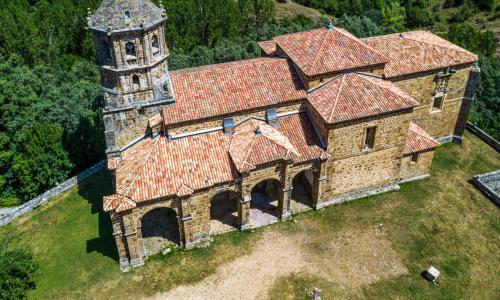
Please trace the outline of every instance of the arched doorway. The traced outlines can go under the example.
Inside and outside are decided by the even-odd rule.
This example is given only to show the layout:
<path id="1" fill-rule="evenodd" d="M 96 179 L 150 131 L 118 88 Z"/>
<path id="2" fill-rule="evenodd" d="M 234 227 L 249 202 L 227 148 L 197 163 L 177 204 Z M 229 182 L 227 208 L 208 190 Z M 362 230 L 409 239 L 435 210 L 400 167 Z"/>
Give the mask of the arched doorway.
<path id="1" fill-rule="evenodd" d="M 152 255 L 157 253 L 164 249 L 174 245 L 180 245 L 180 233 L 178 220 L 176 212 L 172 209 L 168 208 L 155 208 L 144 215 L 141 219 L 141 229 L 144 246 L 145 246 L 147 255 Z"/>
<path id="2" fill-rule="evenodd" d="M 313 172 L 310 170 L 306 170 L 299 173 L 293 178 L 292 183 L 293 190 L 292 191 L 290 203 L 290 212 L 295 213 L 310 209 L 313 205 L 312 196 L 312 192 L 314 176 Z"/>
<path id="3" fill-rule="evenodd" d="M 210 211 L 211 233 L 214 234 L 218 234 L 234 230 L 238 228 L 238 202 L 240 199 L 239 193 L 232 191 L 224 191 L 214 196 L 210 201 Z"/>
<path id="4" fill-rule="evenodd" d="M 270 224 L 278 221 L 278 203 L 282 198 L 282 187 L 280 182 L 275 179 L 267 179 L 255 185 L 251 191 L 250 214 L 250 221 L 253 227 L 258 227 Z"/>

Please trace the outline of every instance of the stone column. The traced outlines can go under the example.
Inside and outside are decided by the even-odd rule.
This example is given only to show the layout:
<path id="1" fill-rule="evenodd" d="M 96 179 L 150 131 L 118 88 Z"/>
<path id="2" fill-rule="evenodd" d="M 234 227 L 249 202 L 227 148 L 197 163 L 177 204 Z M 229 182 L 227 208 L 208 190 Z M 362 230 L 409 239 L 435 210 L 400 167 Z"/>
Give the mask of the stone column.
<path id="1" fill-rule="evenodd" d="M 238 202 L 238 221 L 240 229 L 241 231 L 246 230 L 251 228 L 250 217 L 250 207 L 251 195 L 248 193 L 243 196 Z"/>
<path id="2" fill-rule="evenodd" d="M 282 194 L 280 196 L 278 200 L 278 211 L 280 219 L 282 220 L 291 219 L 290 204 L 293 188 L 291 184 L 290 185 L 286 187 L 282 190 Z"/>
<path id="3" fill-rule="evenodd" d="M 181 236 L 183 236 L 183 245 L 186 249 L 190 249 L 195 247 L 195 243 L 193 237 L 192 219 L 192 215 L 187 215 L 179 218 L 179 227 L 182 232 Z"/>
<path id="4" fill-rule="evenodd" d="M 125 237 L 128 248 L 129 259 L 130 267 L 139 266 L 144 264 L 143 255 L 145 253 L 144 246 L 142 240 L 142 235 L 140 231 L 141 227 L 136 225 L 141 221 L 137 219 L 137 214 L 134 212 L 127 215 L 123 216 L 124 232 Z"/>
<path id="5" fill-rule="evenodd" d="M 462 138 L 466 128 L 468 116 L 471 108 L 475 92 L 480 79 L 480 68 L 476 62 L 471 69 L 465 92 L 460 109 L 457 121 L 454 132 L 453 142 L 460 144 L 462 143 Z"/>
<path id="6" fill-rule="evenodd" d="M 117 215 L 112 215 L 111 218 L 112 220 L 113 234 L 117 248 L 119 260 L 120 267 L 123 272 L 128 272 L 130 266 L 127 246 L 125 237 L 123 233 L 123 225 L 122 221 L 121 216 Z"/>
<path id="7" fill-rule="evenodd" d="M 326 172 L 326 165 L 325 161 L 321 161 L 314 172 L 314 177 L 312 191 L 312 200 L 311 198 L 313 208 L 317 210 L 321 208 L 321 203 L 329 199 L 324 199 L 323 195 L 324 191 L 324 186 L 328 178 Z"/>

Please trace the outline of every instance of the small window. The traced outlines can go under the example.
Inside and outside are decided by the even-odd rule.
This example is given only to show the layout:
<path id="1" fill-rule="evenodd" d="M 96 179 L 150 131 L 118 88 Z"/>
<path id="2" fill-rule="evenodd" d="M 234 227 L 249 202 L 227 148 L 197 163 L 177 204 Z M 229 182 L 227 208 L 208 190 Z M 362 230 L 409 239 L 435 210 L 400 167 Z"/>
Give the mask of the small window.
<path id="1" fill-rule="evenodd" d="M 104 64 L 105 64 L 109 65 L 111 62 L 111 52 L 110 47 L 108 42 L 104 41 L 102 43 L 102 49 Z"/>
<path id="2" fill-rule="evenodd" d="M 131 16 L 130 12 L 129 11 L 125 11 L 124 16 L 125 14 L 125 18 L 128 22 L 130 20 Z"/>
<path id="3" fill-rule="evenodd" d="M 154 35 L 152 39 L 152 46 L 153 54 L 158 54 L 160 52 L 159 41 L 158 36 Z"/>
<path id="4" fill-rule="evenodd" d="M 444 100 L 444 96 L 436 96 L 435 98 L 434 96 L 432 108 L 433 111 L 442 110 Z"/>
<path id="5" fill-rule="evenodd" d="M 136 90 L 140 90 L 140 80 L 138 75 L 134 75 L 133 78 L 133 89 Z"/>
<path id="6" fill-rule="evenodd" d="M 417 163 L 418 162 L 419 154 L 420 153 L 416 153 L 412 154 L 411 160 L 413 163 Z"/>
<path id="7" fill-rule="evenodd" d="M 370 128 L 366 128 L 365 135 L 364 144 L 363 146 L 364 150 L 370 150 L 374 148 L 375 137 L 376 131 L 376 127 L 368 127 Z"/>
<path id="8" fill-rule="evenodd" d="M 136 51 L 134 43 L 130 42 L 129 41 L 126 45 L 126 54 L 127 56 L 131 56 L 136 57 Z"/>

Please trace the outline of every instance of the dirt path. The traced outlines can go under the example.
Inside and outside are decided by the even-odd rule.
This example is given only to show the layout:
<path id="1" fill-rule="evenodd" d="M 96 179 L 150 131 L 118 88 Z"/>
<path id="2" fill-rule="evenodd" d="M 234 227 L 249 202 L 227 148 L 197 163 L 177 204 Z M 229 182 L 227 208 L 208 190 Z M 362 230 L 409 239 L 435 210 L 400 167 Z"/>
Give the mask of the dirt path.
<path id="1" fill-rule="evenodd" d="M 302 250 L 290 239 L 275 233 L 268 232 L 257 244 L 254 251 L 249 255 L 243 256 L 219 268 L 216 273 L 193 285 L 180 286 L 166 293 L 156 295 L 151 299 L 262 299 L 268 290 L 273 284 L 276 278 L 298 271 L 304 268 L 305 259 L 302 256 Z"/>
<path id="2" fill-rule="evenodd" d="M 170 291 L 156 295 L 149 299 L 264 299 L 276 280 L 280 277 L 299 271 L 314 274 L 346 288 L 354 288 L 383 279 L 406 273 L 406 269 L 399 259 L 396 252 L 392 249 L 383 232 L 378 227 L 372 230 L 348 232 L 337 235 L 318 238 L 302 235 L 288 236 L 269 231 L 258 242 L 251 254 L 241 257 L 218 268 L 216 273 L 199 282 L 191 285 L 179 286 Z"/>

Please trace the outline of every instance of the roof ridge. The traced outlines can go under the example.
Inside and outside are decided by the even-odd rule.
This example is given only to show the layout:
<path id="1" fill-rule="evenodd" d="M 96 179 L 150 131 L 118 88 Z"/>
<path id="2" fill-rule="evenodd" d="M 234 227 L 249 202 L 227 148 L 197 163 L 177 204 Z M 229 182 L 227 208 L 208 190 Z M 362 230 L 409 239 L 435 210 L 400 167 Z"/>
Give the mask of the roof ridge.
<path id="1" fill-rule="evenodd" d="M 258 57 L 254 58 L 246 59 L 220 63 L 205 65 L 187 68 L 175 70 L 172 70 L 171 73 L 178 73 L 189 72 L 197 70 L 198 71 L 202 71 L 209 70 L 216 67 L 230 66 L 237 67 L 253 64 L 272 62 L 287 61 L 287 58 L 275 57 Z"/>
<path id="2" fill-rule="evenodd" d="M 358 77 L 359 77 L 376 85 L 380 87 L 381 88 L 388 90 L 402 97 L 415 101 L 411 96 L 405 93 L 405 92 L 395 85 L 393 87 L 397 88 L 397 92 L 391 89 L 380 84 L 378 83 L 382 82 L 386 82 L 392 84 L 392 82 L 391 81 L 387 81 L 383 79 L 378 79 L 374 77 L 367 75 L 356 73 L 352 73 L 358 75 Z M 403 94 L 399 93 L 403 91 Z"/>
<path id="3" fill-rule="evenodd" d="M 362 42 L 361 39 L 349 33 L 351 35 L 355 37 L 354 39 L 345 33 L 344 31 L 349 32 L 341 27 L 342 30 L 340 30 L 337 28 L 335 28 L 337 32 L 354 41 L 364 47 L 366 47 L 378 54 L 382 56 L 387 62 L 389 62 L 389 58 L 385 55 L 380 52 L 366 43 Z"/>
<path id="4" fill-rule="evenodd" d="M 244 165 L 242 164 L 246 164 L 245 163 L 250 165 L 254 167 L 256 166 L 254 166 L 247 161 L 247 159 L 249 156 L 252 150 L 256 139 L 256 135 L 253 135 L 252 140 L 246 154 L 245 155 L 243 160 L 241 164 L 240 162 L 240 167 Z"/>
<path id="5" fill-rule="evenodd" d="M 437 142 L 437 140 L 433 138 L 433 137 L 429 135 L 429 136 L 424 135 L 417 131 L 410 128 L 408 129 L 414 132 L 414 133 L 423 138 L 429 141 L 433 142 Z M 418 130 L 421 130 L 428 134 L 426 131 L 415 122 L 414 121 L 410 121 L 410 123 L 417 127 Z"/>
<path id="6" fill-rule="evenodd" d="M 402 33 L 404 37 L 403 38 L 418 42 L 423 43 L 441 48 L 443 48 L 469 54 L 473 54 L 473 53 L 457 45 L 454 45 L 457 47 L 452 47 L 444 45 L 437 44 L 426 40 L 420 40 L 410 36 L 406 36 Z M 415 33 L 419 32 L 424 33 L 429 33 L 440 39 L 441 39 L 446 42 L 451 43 L 451 42 L 429 31 L 421 30 L 417 30 L 415 31 L 411 31 L 409 32 Z"/>
<path id="7" fill-rule="evenodd" d="M 151 147 L 151 149 L 147 155 L 139 168 L 136 169 L 138 170 L 137 172 L 134 179 L 132 181 L 123 196 L 126 197 L 129 193 L 133 185 L 137 180 L 139 177 L 138 173 L 142 170 L 143 170 L 152 153 L 153 153 L 159 143 L 159 142 L 161 139 L 161 137 L 159 137 L 154 143 L 153 147 Z"/>
<path id="8" fill-rule="evenodd" d="M 315 54 L 311 63 L 308 68 L 307 72 L 304 73 L 309 73 L 315 64 L 317 57 L 319 53 L 320 51 L 321 53 L 324 44 L 329 35 L 328 36 L 329 30 L 325 31 L 323 35 L 324 35 L 317 52 Z"/>
<path id="9" fill-rule="evenodd" d="M 328 119 L 328 122 L 331 122 L 332 117 L 336 108 L 341 91 L 343 86 L 346 74 L 342 75 L 342 80 L 340 84 L 339 88 L 335 101 L 334 106 L 333 106 Z"/>

